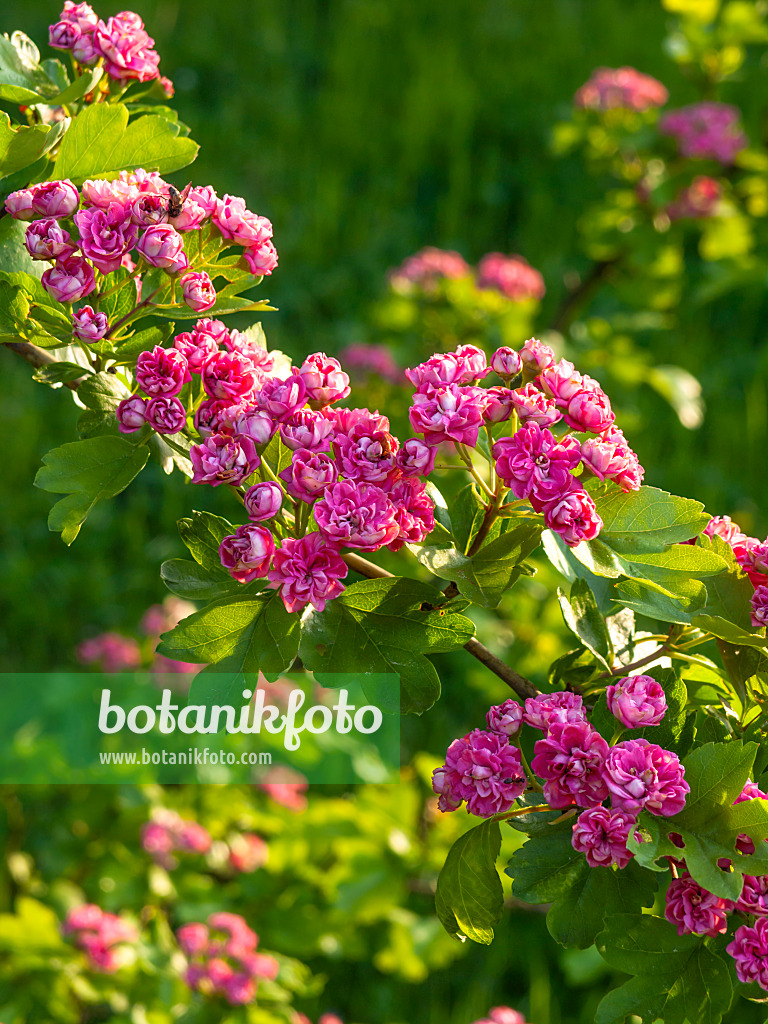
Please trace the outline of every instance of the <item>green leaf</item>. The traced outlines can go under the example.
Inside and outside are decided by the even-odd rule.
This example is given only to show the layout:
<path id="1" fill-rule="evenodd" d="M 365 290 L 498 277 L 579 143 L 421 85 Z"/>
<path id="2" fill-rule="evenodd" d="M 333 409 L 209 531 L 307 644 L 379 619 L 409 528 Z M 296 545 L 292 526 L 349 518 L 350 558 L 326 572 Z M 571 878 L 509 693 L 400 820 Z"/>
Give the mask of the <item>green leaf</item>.
<path id="1" fill-rule="evenodd" d="M 606 623 L 597 606 L 595 598 L 586 580 L 577 579 L 572 584 L 569 598 L 559 591 L 559 602 L 566 625 L 599 660 L 610 670 L 612 666 L 613 654 L 613 647 Z"/>
<path id="2" fill-rule="evenodd" d="M 113 413 L 121 401 L 130 396 L 130 392 L 116 374 L 105 372 L 99 372 L 88 377 L 80 386 L 78 390 L 78 396 L 85 406 L 89 409 L 103 413 Z"/>
<path id="3" fill-rule="evenodd" d="M 483 545 L 473 556 L 467 556 L 454 548 L 434 548 L 430 546 L 413 547 L 417 557 L 433 574 L 456 583 L 461 593 L 475 604 L 492 608 L 498 605 L 505 591 L 512 587 L 524 570 L 522 563 L 540 543 L 542 528 L 541 523 L 524 520 L 516 524 L 513 522 L 508 530 L 496 539 Z"/>
<path id="4" fill-rule="evenodd" d="M 121 437 L 101 436 L 66 444 L 49 452 L 43 459 L 43 465 L 36 475 L 35 486 L 54 493 L 68 495 L 53 506 L 48 519 L 49 530 L 61 532 L 64 543 L 71 544 L 91 510 L 97 502 L 116 495 L 126 488 L 145 465 L 149 454 L 146 446 L 136 446 Z"/>
<path id="5" fill-rule="evenodd" d="M 161 564 L 161 577 L 167 588 L 173 593 L 188 600 L 199 601 L 212 601 L 242 591 L 243 585 L 231 578 L 225 580 L 221 573 L 215 573 L 196 562 L 185 559 L 170 559 Z"/>
<path id="6" fill-rule="evenodd" d="M 681 498 L 653 487 L 643 486 L 638 490 L 626 494 L 616 489 L 596 499 L 595 504 L 604 524 L 600 534 L 602 542 L 623 554 L 630 555 L 642 552 L 656 552 L 664 550 L 666 546 L 695 537 L 703 530 L 710 518 L 703 510 L 703 505 L 691 499 Z"/>
<path id="7" fill-rule="evenodd" d="M 236 528 L 227 520 L 207 512 L 193 511 L 190 517 L 179 520 L 178 529 L 181 539 L 197 563 L 212 574 L 232 582 L 232 578 L 222 565 L 219 555 L 219 547 L 224 538 L 233 534 Z"/>
<path id="8" fill-rule="evenodd" d="M 604 925 L 615 914 L 635 912 L 644 907 L 653 906 L 657 884 L 654 875 L 632 861 L 622 870 L 604 867 L 592 868 L 582 858 L 580 873 L 571 879 L 568 889 L 554 902 L 547 915 L 547 927 L 553 938 L 564 946 L 585 949 L 592 945 Z"/>
<path id="9" fill-rule="evenodd" d="M 225 297 L 216 302 L 206 313 L 212 318 L 218 318 L 240 312 L 274 311 L 276 307 L 271 306 L 268 299 L 254 301 L 244 297 L 229 298 Z M 178 319 L 199 319 L 201 314 L 183 305 L 168 305 L 166 306 L 150 306 L 147 315 Z"/>
<path id="10" fill-rule="evenodd" d="M 164 347 L 174 332 L 175 323 L 169 323 L 162 328 L 156 327 L 150 327 L 133 334 L 122 341 L 114 345 L 114 356 L 119 363 L 129 365 L 133 363 L 141 352 L 151 350 L 156 346 Z"/>
<path id="11" fill-rule="evenodd" d="M 768 836 L 768 801 L 752 800 L 733 805 L 749 776 L 757 749 L 757 744 L 732 742 L 710 743 L 698 747 L 683 760 L 686 780 L 691 788 L 683 811 L 671 818 L 659 818 L 643 812 L 638 819 L 643 841 L 639 843 L 631 836 L 628 845 L 641 865 L 652 870 L 666 870 L 666 863 L 659 864 L 659 858 L 670 856 L 685 860 L 690 875 L 703 887 L 721 897 L 736 900 L 741 892 L 744 874 L 759 875 L 768 873 L 768 847 L 760 841 Z M 743 855 L 734 848 L 737 837 L 743 834 L 750 836 L 756 844 L 755 855 Z M 683 850 L 668 838 L 670 832 L 678 833 L 684 843 Z M 729 871 L 722 870 L 717 862 L 724 858 L 732 863 Z"/>
<path id="12" fill-rule="evenodd" d="M 52 125 L 12 126 L 8 115 L 0 110 L 0 177 L 5 177 L 32 165 L 51 149 L 62 137 L 66 138 L 66 132 L 70 122 L 66 120 Z"/>
<path id="13" fill-rule="evenodd" d="M 323 612 L 309 608 L 303 620 L 300 656 L 305 666 L 312 671 L 335 672 L 392 672 L 401 676 L 400 700 L 385 710 L 421 713 L 439 698 L 440 684 L 436 669 L 425 655 L 451 651 L 463 647 L 474 634 L 474 623 L 463 615 L 439 606 L 443 594 L 429 586 L 411 579 L 394 578 L 365 580 L 351 585 L 336 599 L 327 603 Z"/>
<path id="14" fill-rule="evenodd" d="M 549 530 L 544 530 L 541 540 L 543 550 L 553 567 L 571 583 L 578 579 L 586 580 L 603 615 L 609 615 L 615 608 L 614 583 L 592 572 L 574 555 L 572 551 L 557 534 Z"/>
<path id="15" fill-rule="evenodd" d="M 4 35 L 0 36 L 0 98 L 15 104 L 48 103 L 50 98 L 55 98 L 59 90 L 40 65 L 40 56 L 39 51 L 33 41 L 23 33 L 17 31 L 9 38 Z"/>
<path id="16" fill-rule="evenodd" d="M 75 102 L 94 89 L 103 76 L 104 72 L 103 68 L 96 67 L 83 70 L 83 74 L 76 78 L 74 82 L 51 99 L 45 100 L 46 104 L 52 106 L 61 106 Z"/>
<path id="17" fill-rule="evenodd" d="M 199 146 L 191 140 L 180 136 L 178 126 L 162 117 L 145 115 L 130 123 L 127 109 L 121 104 L 95 104 L 81 111 L 64 137 L 50 179 L 68 178 L 78 183 L 88 178 L 109 176 L 123 170 L 131 170 L 139 166 L 166 174 L 187 165 L 195 159 Z"/>
<path id="18" fill-rule="evenodd" d="M 33 379 L 38 382 L 51 385 L 69 382 L 79 379 L 88 373 L 85 367 L 72 362 L 60 361 L 41 366 L 33 373 Z"/>
<path id="19" fill-rule="evenodd" d="M 691 587 L 691 594 L 688 598 L 680 597 L 672 597 L 657 590 L 645 586 L 643 582 L 633 579 L 621 579 L 616 584 L 616 595 L 625 606 L 651 618 L 663 622 L 679 624 L 690 624 L 694 615 L 703 610 L 706 599 L 706 589 L 703 584 Z M 689 581 L 694 585 L 698 581 Z"/>
<path id="20" fill-rule="evenodd" d="M 636 1015 L 645 1024 L 661 1020 L 666 1024 L 684 1024 L 687 1020 L 700 1024 L 719 1024 L 732 999 L 732 984 L 727 964 L 711 948 L 712 943 L 697 936 L 678 936 L 675 928 L 664 919 L 648 915 L 618 914 L 608 920 L 608 928 L 596 938 L 597 951 L 612 968 L 637 976 L 603 998 L 597 1010 L 596 1024 L 622 1024 L 630 1015 Z"/>
<path id="21" fill-rule="evenodd" d="M 300 627 L 298 615 L 288 613 L 278 591 L 248 592 L 218 600 L 183 620 L 171 631 L 163 634 L 157 652 L 167 657 L 190 662 L 204 662 L 215 666 L 221 674 L 232 673 L 236 678 L 242 673 L 281 673 L 290 668 L 297 654 Z M 190 703 L 201 703 L 197 699 L 215 677 L 212 673 L 190 693 Z"/>
<path id="22" fill-rule="evenodd" d="M 99 308 L 106 316 L 110 326 L 116 323 L 133 310 L 137 303 L 136 283 L 131 281 L 129 272 L 125 267 L 120 267 L 110 275 L 108 281 L 110 288 L 120 284 L 119 288 L 114 292 L 101 299 L 99 303 Z"/>
<path id="23" fill-rule="evenodd" d="M 457 938 L 464 936 L 478 943 L 490 944 L 494 936 L 493 928 L 500 920 L 503 908 L 503 889 L 496 867 L 501 841 L 498 821 L 488 820 L 463 834 L 454 844 L 438 877 L 435 904 L 437 916 L 448 934 Z"/>
<path id="24" fill-rule="evenodd" d="M 673 751 L 681 755 L 687 752 L 686 746 L 689 742 L 686 727 L 688 716 L 688 691 L 686 685 L 671 668 L 654 668 L 645 673 L 657 681 L 664 690 L 667 703 L 667 710 L 661 723 L 655 726 L 647 726 L 639 730 L 632 730 L 632 738 L 643 738 L 662 747 Z"/>
<path id="25" fill-rule="evenodd" d="M 450 512 L 450 528 L 455 542 L 456 550 L 465 555 L 484 518 L 486 507 L 475 483 L 470 483 L 461 489 L 452 504 Z"/>
<path id="26" fill-rule="evenodd" d="M 48 265 L 45 261 L 32 261 L 24 246 L 26 224 L 9 216 L 5 216 L 0 219 L 0 271 L 10 273 L 23 271 L 30 275 L 34 275 L 39 279 Z"/>

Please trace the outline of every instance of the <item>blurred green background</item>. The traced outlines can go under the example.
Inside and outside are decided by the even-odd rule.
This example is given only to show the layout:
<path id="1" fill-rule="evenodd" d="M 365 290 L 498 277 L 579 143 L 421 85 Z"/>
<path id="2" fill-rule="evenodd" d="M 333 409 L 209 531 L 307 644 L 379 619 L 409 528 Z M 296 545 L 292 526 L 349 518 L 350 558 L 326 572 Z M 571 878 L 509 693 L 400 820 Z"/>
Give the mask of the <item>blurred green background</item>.
<path id="1" fill-rule="evenodd" d="M 134 2 L 162 54 L 161 71 L 176 83 L 175 105 L 202 149 L 189 177 L 236 195 L 273 220 L 281 266 L 259 291 L 280 309 L 264 319 L 269 343 L 294 355 L 377 338 L 365 321 L 384 288 L 386 270 L 425 244 L 459 249 L 470 262 L 493 249 L 521 253 L 544 274 L 548 290 L 536 329 L 546 329 L 565 294 L 564 276 L 587 265 L 577 253 L 577 222 L 585 207 L 600 196 L 603 183 L 589 176 L 576 156 L 558 159 L 549 151 L 552 124 L 568 114 L 572 95 L 597 65 L 631 65 L 664 81 L 676 106 L 697 96 L 661 47 L 670 18 L 655 0 L 287 0 L 226 0 L 217 4 L 195 0 Z M 151 466 L 120 498 L 96 508 L 71 551 L 45 525 L 52 497 L 31 487 L 43 453 L 75 436 L 76 410 L 68 395 L 33 383 L 27 366 L 0 352 L 6 426 L 0 511 L 1 670 L 36 671 L 72 665 L 76 643 L 107 628 L 131 633 L 147 606 L 165 596 L 157 570 L 162 559 L 183 554 L 174 523 L 191 508 L 230 509 L 214 489 L 188 488 Z M 745 526 L 762 537 L 768 528 L 768 483 L 764 469 L 768 425 L 766 410 L 765 286 L 760 281 L 711 303 L 681 309 L 679 328 L 638 338 L 660 362 L 681 364 L 701 379 L 709 412 L 702 429 L 687 432 L 662 400 L 647 388 L 634 397 L 633 419 L 644 426 L 629 435 L 653 484 L 704 500 L 712 513 L 742 515 Z M 418 991 L 395 990 L 365 962 L 332 968 L 332 985 L 348 988 L 361 1015 L 371 995 L 381 1008 L 372 1024 L 385 1020 L 388 999 L 414 1006 L 413 1022 L 456 1020 L 488 1000 L 530 997 L 535 1024 L 591 1020 L 608 971 L 592 951 L 557 954 L 537 911 L 508 918 L 491 952 L 475 948 L 460 969 L 433 973 Z M 551 581 L 545 575 L 520 588 L 516 628 L 495 626 L 495 641 L 521 670 L 536 677 L 563 648 L 559 612 L 546 603 Z M 467 684 L 479 709 L 507 693 L 464 655 L 440 661 L 447 696 L 419 726 L 419 745 L 436 753 L 467 727 Z M 723 93 L 739 103 L 753 141 L 765 137 L 765 67 L 749 66 Z M 58 4 L 3 0 L 2 30 L 22 29 L 43 45 Z M 95 4 L 105 19 L 120 6 Z M 566 982 L 587 987 L 564 996 Z M 406 740 L 415 746 L 413 726 L 406 725 Z M 31 834 L 48 831 L 32 819 Z"/>

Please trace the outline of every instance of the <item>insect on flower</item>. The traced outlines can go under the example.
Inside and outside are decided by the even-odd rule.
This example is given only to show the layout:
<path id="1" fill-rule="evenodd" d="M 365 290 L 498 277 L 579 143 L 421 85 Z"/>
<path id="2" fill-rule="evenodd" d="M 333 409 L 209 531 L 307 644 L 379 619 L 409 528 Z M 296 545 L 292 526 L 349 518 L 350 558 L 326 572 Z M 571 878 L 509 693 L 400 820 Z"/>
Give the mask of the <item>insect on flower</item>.
<path id="1" fill-rule="evenodd" d="M 190 181 L 181 193 L 172 185 L 168 185 L 168 193 L 167 214 L 170 219 L 176 218 L 181 214 L 185 200 L 186 200 L 192 185 Z"/>

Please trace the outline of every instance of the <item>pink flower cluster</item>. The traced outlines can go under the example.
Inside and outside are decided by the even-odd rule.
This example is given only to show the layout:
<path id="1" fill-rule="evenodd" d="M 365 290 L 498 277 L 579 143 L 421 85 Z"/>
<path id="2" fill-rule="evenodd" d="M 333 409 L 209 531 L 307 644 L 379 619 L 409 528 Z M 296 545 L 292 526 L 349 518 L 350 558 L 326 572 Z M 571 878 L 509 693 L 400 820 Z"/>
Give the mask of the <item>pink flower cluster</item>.
<path id="1" fill-rule="evenodd" d="M 86 180 L 79 191 L 70 180 L 45 182 L 11 193 L 5 201 L 6 211 L 17 220 L 32 221 L 26 231 L 25 246 L 32 259 L 54 262 L 42 275 L 42 283 L 51 296 L 61 303 L 75 303 L 92 294 L 97 297 L 114 286 L 108 283 L 97 286 L 96 271 L 108 276 L 122 266 L 135 270 L 132 254 L 146 265 L 179 276 L 184 303 L 199 313 L 214 306 L 217 294 L 208 273 L 195 270 L 185 249 L 185 233 L 207 227 L 223 236 L 225 246 L 241 246 L 248 271 L 257 276 L 271 273 L 278 263 L 269 220 L 248 210 L 243 199 L 226 195 L 220 199 L 209 185 L 190 188 L 177 216 L 169 216 L 170 185 L 157 173 L 139 170 L 121 173 L 115 180 Z M 112 328 L 103 314 L 86 305 L 73 315 L 73 335 L 89 344 L 107 336 Z"/>
<path id="2" fill-rule="evenodd" d="M 90 969 L 104 973 L 113 973 L 132 960 L 132 952 L 127 947 L 138 940 L 138 932 L 134 926 L 117 915 L 107 913 L 95 904 L 85 904 L 69 910 L 61 930 L 65 937 L 70 938 L 77 947 L 85 952 Z"/>
<path id="3" fill-rule="evenodd" d="M 485 818 L 508 810 L 525 790 L 527 783 L 519 748 L 510 742 L 510 738 L 518 729 L 523 717 L 522 707 L 514 701 L 508 699 L 504 704 L 491 707 L 487 715 L 488 730 L 475 729 L 464 737 L 453 741 L 448 748 L 445 765 L 433 771 L 432 780 L 433 790 L 439 795 L 438 806 L 441 811 L 454 811 L 466 800 L 467 812 Z"/>
<path id="4" fill-rule="evenodd" d="M 91 65 L 102 59 L 106 73 L 117 81 L 133 80 L 146 82 L 160 77 L 158 67 L 160 58 L 154 49 L 154 41 L 147 33 L 139 15 L 128 11 L 121 12 L 105 22 L 99 18 L 87 3 L 76 3 L 66 0 L 59 21 L 49 27 L 49 43 L 54 48 L 70 52 L 78 64 Z M 166 93 L 172 95 L 172 85 L 166 78 L 163 83 Z"/>
<path id="5" fill-rule="evenodd" d="M 179 852 L 183 853 L 204 854 L 211 849 L 211 838 L 207 830 L 201 825 L 193 820 L 186 820 L 172 810 L 161 809 L 154 812 L 152 820 L 146 823 L 141 829 L 141 841 L 143 849 L 150 854 L 155 863 L 169 870 L 177 866 L 178 860 L 172 855 Z"/>
<path id="6" fill-rule="evenodd" d="M 728 516 L 712 517 L 703 531 L 704 535 L 711 538 L 717 536 L 726 542 L 732 549 L 737 562 L 755 588 L 751 601 L 751 625 L 758 629 L 768 625 L 768 537 L 763 541 L 744 533 L 739 526 Z"/>
<path id="7" fill-rule="evenodd" d="M 495 290 L 516 303 L 528 300 L 540 300 L 544 296 L 546 289 L 542 275 L 522 257 L 518 255 L 507 255 L 496 252 L 491 252 L 482 257 L 477 267 L 476 284 L 478 288 Z"/>
<path id="8" fill-rule="evenodd" d="M 465 277 L 471 274 L 471 268 L 459 253 L 429 246 L 406 258 L 400 266 L 389 273 L 389 280 L 392 287 L 399 291 L 407 291 L 414 285 L 426 291 L 433 289 L 439 280 Z"/>
<path id="9" fill-rule="evenodd" d="M 474 272 L 475 286 L 479 289 L 495 290 L 512 301 L 540 300 L 545 294 L 545 285 L 542 275 L 521 256 L 491 252 L 481 258 Z M 474 273 L 472 269 L 458 252 L 428 247 L 409 257 L 397 268 L 389 273 L 389 283 L 396 292 L 407 294 L 417 290 L 427 294 L 436 292 L 439 281 L 469 277 Z"/>
<path id="10" fill-rule="evenodd" d="M 135 669 L 141 665 L 141 653 L 138 645 L 135 640 L 110 631 L 84 641 L 79 644 L 76 650 L 76 655 L 79 661 L 85 664 L 96 664 L 102 672 L 113 673 Z"/>
<path id="11" fill-rule="evenodd" d="M 229 842 L 228 864 L 231 869 L 239 873 L 252 873 L 265 864 L 268 858 L 268 845 L 261 837 L 254 833 L 243 833 L 232 838 Z"/>
<path id="12" fill-rule="evenodd" d="M 667 102 L 668 92 L 664 85 L 652 77 L 642 73 L 631 67 L 626 66 L 615 69 L 602 67 L 595 70 L 589 80 L 577 91 L 574 101 L 577 107 L 603 111 L 618 108 L 642 111 L 662 106 Z"/>
<path id="13" fill-rule="evenodd" d="M 674 200 L 668 204 L 665 211 L 671 220 L 708 218 L 716 215 L 722 196 L 722 187 L 719 181 L 711 177 L 702 175 L 695 177 L 690 185 L 680 191 Z"/>
<path id="14" fill-rule="evenodd" d="M 748 139 L 740 127 L 740 111 L 731 105 L 707 101 L 693 104 L 667 113 L 660 121 L 659 128 L 661 133 L 672 137 L 676 140 L 680 154 L 685 157 L 715 160 L 724 165 L 732 164 L 737 154 L 748 146 Z"/>
<path id="15" fill-rule="evenodd" d="M 275 957 L 257 953 L 258 937 L 240 915 L 220 911 L 209 916 L 207 923 L 189 923 L 178 929 L 176 934 L 179 945 L 189 961 L 185 974 L 185 980 L 189 987 L 205 995 L 224 997 L 230 1005 L 243 1005 L 253 1002 L 259 979 L 275 980 L 279 972 L 279 965 Z"/>

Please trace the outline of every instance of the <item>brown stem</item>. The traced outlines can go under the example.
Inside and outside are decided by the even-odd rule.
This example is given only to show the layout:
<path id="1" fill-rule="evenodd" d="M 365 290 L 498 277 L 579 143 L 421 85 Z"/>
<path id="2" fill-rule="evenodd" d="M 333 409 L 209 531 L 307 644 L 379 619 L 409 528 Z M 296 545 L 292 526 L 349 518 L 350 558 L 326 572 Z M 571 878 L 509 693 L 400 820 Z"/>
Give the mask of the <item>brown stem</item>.
<path id="1" fill-rule="evenodd" d="M 506 683 L 519 697 L 524 698 L 537 696 L 540 692 L 528 679 L 518 673 L 491 652 L 474 637 L 463 646 L 468 652 Z M 346 552 L 341 556 L 349 567 L 360 574 L 368 578 L 393 578 L 393 574 L 356 554 L 351 552 Z"/>
<path id="2" fill-rule="evenodd" d="M 163 286 L 161 286 L 156 289 L 148 296 L 136 305 L 132 311 L 112 325 L 105 336 L 105 338 L 111 338 L 119 329 L 123 325 L 136 318 L 137 313 L 141 310 L 150 306 L 153 298 L 161 291 Z"/>
<path id="3" fill-rule="evenodd" d="M 550 325 L 551 330 L 563 333 L 581 304 L 588 299 L 612 267 L 616 265 L 618 259 L 596 261 L 592 266 L 588 274 L 574 290 L 565 296 Z"/>
<path id="4" fill-rule="evenodd" d="M 655 651 L 635 662 L 625 665 L 621 665 L 611 670 L 602 673 L 595 678 L 599 679 L 608 678 L 618 676 L 627 675 L 633 670 L 644 666 L 657 660 L 671 649 L 665 643 Z"/>
<path id="5" fill-rule="evenodd" d="M 13 351 L 19 356 L 35 368 L 39 368 L 50 365 L 58 361 L 44 350 L 30 343 L 24 342 L 17 343 L 6 343 L 4 347 Z M 78 389 L 81 380 L 73 380 L 75 381 L 63 382 L 66 387 L 74 391 Z M 83 378 L 87 375 L 84 367 Z"/>

